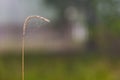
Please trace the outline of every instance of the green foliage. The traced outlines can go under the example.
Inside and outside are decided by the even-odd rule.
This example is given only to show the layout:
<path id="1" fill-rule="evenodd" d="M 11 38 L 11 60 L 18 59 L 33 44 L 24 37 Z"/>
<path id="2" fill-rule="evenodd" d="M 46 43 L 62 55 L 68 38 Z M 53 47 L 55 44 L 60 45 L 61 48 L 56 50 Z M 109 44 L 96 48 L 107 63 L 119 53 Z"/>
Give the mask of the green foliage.
<path id="1" fill-rule="evenodd" d="M 118 0 L 96 0 L 98 1 L 97 4 L 97 8 L 98 6 L 97 11 L 99 12 L 97 12 L 99 16 L 99 17 L 101 20 L 105 25 L 105 27 L 109 28 L 107 29 L 110 30 L 112 32 L 114 33 L 112 34 L 117 33 L 115 34 L 120 34 L 119 31 L 120 33 L 120 10 L 119 12 L 120 5 L 120 1 Z"/>
<path id="2" fill-rule="evenodd" d="M 118 64 L 112 64 L 108 58 L 103 58 L 101 57 L 97 58 L 97 57 L 95 58 L 91 56 L 87 57 L 88 56 L 80 57 L 72 57 L 48 56 L 36 56 L 33 55 L 29 56 L 25 56 L 25 80 L 116 80 L 120 79 L 119 74 L 120 69 Z M 21 61 L 19 57 L 17 59 L 16 56 L 15 56 L 11 58 L 11 56 L 8 57 L 4 56 L 3 60 L 0 60 L 0 79 L 3 80 L 21 80 Z M 5 60 L 8 59 L 10 60 Z M 118 62 L 119 64 L 119 59 Z"/>

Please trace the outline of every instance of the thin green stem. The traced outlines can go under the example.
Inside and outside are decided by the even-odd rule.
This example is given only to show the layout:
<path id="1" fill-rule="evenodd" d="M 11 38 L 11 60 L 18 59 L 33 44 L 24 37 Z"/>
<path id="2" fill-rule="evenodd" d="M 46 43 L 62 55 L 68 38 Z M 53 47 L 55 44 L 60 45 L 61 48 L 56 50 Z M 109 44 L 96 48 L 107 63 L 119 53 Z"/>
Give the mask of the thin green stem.
<path id="1" fill-rule="evenodd" d="M 43 17 L 39 16 L 28 16 L 25 20 L 23 27 L 22 40 L 22 80 L 24 80 L 24 60 L 25 48 L 25 35 L 27 26 L 29 22 L 32 18 L 35 18 L 46 21 L 46 22 L 50 22 L 51 21 Z"/>

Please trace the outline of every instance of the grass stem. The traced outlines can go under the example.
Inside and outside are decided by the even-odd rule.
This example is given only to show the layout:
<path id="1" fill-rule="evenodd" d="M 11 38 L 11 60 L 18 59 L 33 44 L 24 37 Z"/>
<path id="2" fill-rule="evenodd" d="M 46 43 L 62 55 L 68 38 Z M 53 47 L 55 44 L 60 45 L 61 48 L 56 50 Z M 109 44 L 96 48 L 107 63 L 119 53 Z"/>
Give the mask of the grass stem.
<path id="1" fill-rule="evenodd" d="M 24 62 L 26 61 L 24 61 L 25 47 L 25 35 L 27 26 L 29 22 L 32 18 L 35 18 L 46 21 L 46 22 L 50 22 L 51 21 L 43 17 L 39 16 L 28 16 L 25 20 L 23 27 L 22 40 L 22 80 L 24 80 Z"/>

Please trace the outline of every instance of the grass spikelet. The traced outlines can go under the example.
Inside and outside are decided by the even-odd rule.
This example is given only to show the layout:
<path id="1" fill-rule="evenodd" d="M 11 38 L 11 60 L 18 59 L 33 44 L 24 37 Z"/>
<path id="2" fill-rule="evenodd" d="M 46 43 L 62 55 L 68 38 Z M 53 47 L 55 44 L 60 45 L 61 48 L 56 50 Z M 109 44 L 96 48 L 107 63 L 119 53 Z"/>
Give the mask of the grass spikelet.
<path id="1" fill-rule="evenodd" d="M 22 40 L 22 80 L 24 80 L 24 61 L 25 47 L 25 37 L 26 29 L 28 24 L 31 19 L 35 18 L 46 21 L 46 22 L 50 22 L 51 21 L 46 18 L 39 16 L 28 16 L 25 20 L 23 27 Z"/>

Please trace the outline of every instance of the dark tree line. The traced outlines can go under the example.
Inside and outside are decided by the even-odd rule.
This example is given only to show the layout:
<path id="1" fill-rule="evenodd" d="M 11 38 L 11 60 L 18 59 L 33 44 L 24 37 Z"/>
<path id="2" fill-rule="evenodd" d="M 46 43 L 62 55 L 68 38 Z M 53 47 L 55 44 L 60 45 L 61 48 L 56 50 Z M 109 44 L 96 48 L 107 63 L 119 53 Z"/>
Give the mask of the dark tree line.
<path id="1" fill-rule="evenodd" d="M 104 48 L 107 49 L 110 47 L 108 46 L 114 46 L 112 45 L 107 45 L 111 43 L 112 42 L 107 41 L 107 36 L 111 36 L 112 37 L 108 39 L 110 39 L 116 35 L 120 35 L 120 8 L 119 10 L 120 6 L 120 1 L 118 0 L 45 0 L 46 3 L 51 6 L 56 7 L 59 13 L 58 16 L 58 20 L 56 24 L 58 27 L 60 31 L 61 28 L 64 29 L 65 27 L 59 27 L 60 25 L 64 25 L 68 22 L 67 21 L 64 15 L 65 9 L 69 6 L 74 6 L 78 8 L 80 11 L 80 9 L 84 9 L 85 10 L 85 14 L 87 19 L 86 23 L 87 21 L 89 31 L 91 34 L 89 35 L 88 48 L 90 50 L 104 50 Z M 120 38 L 118 37 L 114 38 L 116 39 Z M 114 39 L 112 39 L 113 41 L 114 43 Z M 113 35 L 110 35 L 111 34 Z"/>

